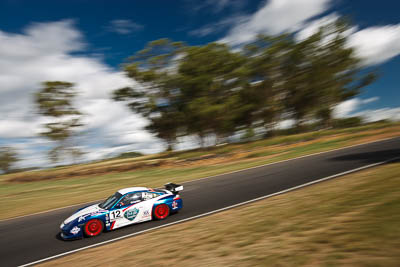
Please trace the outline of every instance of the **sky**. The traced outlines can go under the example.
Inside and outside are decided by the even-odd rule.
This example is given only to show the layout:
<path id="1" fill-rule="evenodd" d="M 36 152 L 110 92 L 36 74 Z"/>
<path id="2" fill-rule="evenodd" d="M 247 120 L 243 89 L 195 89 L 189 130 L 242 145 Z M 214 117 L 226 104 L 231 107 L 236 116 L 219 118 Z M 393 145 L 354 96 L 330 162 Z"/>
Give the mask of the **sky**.
<path id="1" fill-rule="evenodd" d="M 84 160 L 94 160 L 128 151 L 139 151 L 145 153 L 155 153 L 165 149 L 165 144 L 143 129 L 148 124 L 144 118 L 131 112 L 122 103 L 109 100 L 113 90 L 136 83 L 124 76 L 120 67 L 125 59 L 144 47 L 147 42 L 166 37 L 176 41 L 183 41 L 191 45 L 200 45 L 215 41 L 226 43 L 236 49 L 253 40 L 258 33 L 268 34 L 293 33 L 299 41 L 310 35 L 320 26 L 341 16 L 347 16 L 353 24 L 348 39 L 348 45 L 353 47 L 367 70 L 375 70 L 379 75 L 379 80 L 363 89 L 361 94 L 340 104 L 335 110 L 335 117 L 363 116 L 367 121 L 386 119 L 400 120 L 400 15 L 400 1 L 394 0 L 254 0 L 250 1 L 234 0 L 161 0 L 157 1 L 99 0 L 0 0 L 0 146 L 11 146 L 17 149 L 23 161 L 19 163 L 19 167 L 44 166 L 48 164 L 46 152 L 52 145 L 38 135 L 47 119 L 36 115 L 32 95 L 40 89 L 42 81 L 53 80 L 75 82 L 79 97 L 75 104 L 77 108 L 85 113 L 85 124 L 78 141 L 85 153 Z M 195 145 L 188 139 L 177 147 L 184 148 Z"/>

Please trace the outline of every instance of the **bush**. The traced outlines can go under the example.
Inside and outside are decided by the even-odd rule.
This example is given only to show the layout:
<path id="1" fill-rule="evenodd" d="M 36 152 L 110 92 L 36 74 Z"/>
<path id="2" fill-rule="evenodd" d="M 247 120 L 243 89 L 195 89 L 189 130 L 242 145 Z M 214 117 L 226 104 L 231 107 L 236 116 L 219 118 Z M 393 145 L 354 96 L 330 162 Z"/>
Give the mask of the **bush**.
<path id="1" fill-rule="evenodd" d="M 360 117 L 348 117 L 350 118 L 337 119 L 333 120 L 333 127 L 336 128 L 344 128 L 361 126 L 363 123 L 363 119 Z"/>
<path id="2" fill-rule="evenodd" d="M 117 158 L 131 158 L 143 156 L 145 154 L 143 154 L 139 152 L 126 152 L 124 153 L 123 153 L 116 157 Z"/>

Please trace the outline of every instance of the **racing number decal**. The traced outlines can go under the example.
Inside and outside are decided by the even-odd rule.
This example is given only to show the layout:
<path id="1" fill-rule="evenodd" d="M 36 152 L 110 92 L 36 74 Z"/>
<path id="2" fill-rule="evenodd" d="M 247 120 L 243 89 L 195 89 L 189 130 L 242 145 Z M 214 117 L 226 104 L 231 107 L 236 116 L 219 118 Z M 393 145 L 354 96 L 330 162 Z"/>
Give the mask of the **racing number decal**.
<path id="1" fill-rule="evenodd" d="M 122 214 L 121 210 L 114 210 L 116 211 L 111 211 L 110 214 L 110 221 L 113 221 L 119 218 L 122 218 Z"/>

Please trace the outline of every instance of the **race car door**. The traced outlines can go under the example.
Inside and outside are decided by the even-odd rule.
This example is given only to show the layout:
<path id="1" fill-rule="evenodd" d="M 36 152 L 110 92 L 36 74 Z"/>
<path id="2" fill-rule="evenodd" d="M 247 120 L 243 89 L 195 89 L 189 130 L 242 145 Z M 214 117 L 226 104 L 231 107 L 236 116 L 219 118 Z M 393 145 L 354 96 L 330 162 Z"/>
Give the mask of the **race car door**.
<path id="1" fill-rule="evenodd" d="M 123 226 L 143 221 L 143 217 L 147 217 L 147 212 L 144 212 L 142 192 L 138 192 L 134 193 L 130 193 L 125 195 L 115 206 L 109 213 L 109 218 L 111 225 L 111 229 L 115 229 Z"/>

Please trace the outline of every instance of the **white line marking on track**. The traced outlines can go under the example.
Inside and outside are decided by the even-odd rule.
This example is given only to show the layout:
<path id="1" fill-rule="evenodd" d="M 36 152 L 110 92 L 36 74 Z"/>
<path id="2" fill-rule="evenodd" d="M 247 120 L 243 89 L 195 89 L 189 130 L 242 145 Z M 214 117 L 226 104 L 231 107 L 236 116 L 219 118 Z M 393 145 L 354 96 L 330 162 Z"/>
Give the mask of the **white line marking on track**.
<path id="1" fill-rule="evenodd" d="M 119 240 L 138 235 L 151 231 L 162 228 L 181 223 L 213 214 L 230 209 L 254 202 L 289 192 L 318 183 L 348 174 L 362 170 L 380 165 L 394 161 L 400 158 L 400 157 L 397 157 L 384 161 L 367 165 L 354 169 L 326 177 L 303 184 L 293 187 L 274 193 L 270 194 L 246 201 L 222 208 L 212 211 L 201 214 L 177 221 L 158 226 L 148 229 L 119 237 L 98 243 L 66 252 L 56 255 L 39 260 L 19 266 L 22 267 L 29 266 L 37 264 L 74 253 L 91 248 L 103 245 L 114 242 Z"/>
<path id="2" fill-rule="evenodd" d="M 300 159 L 313 156 L 327 153 L 346 149 L 364 145 L 391 140 L 394 139 L 399 138 L 399 136 L 391 137 L 364 143 L 352 145 L 344 147 L 326 151 L 319 152 L 315 153 L 294 158 L 279 161 L 265 164 L 234 171 L 200 178 L 193 180 L 184 182 L 181 184 L 186 184 L 206 179 L 213 178 L 220 176 L 236 173 L 248 170 L 267 166 L 281 163 L 293 160 Z M 68 208 L 76 206 L 88 204 L 93 202 L 93 203 L 102 201 L 104 199 L 101 199 L 88 202 L 70 205 L 68 206 L 52 209 L 25 215 L 9 218 L 0 220 L 0 222 L 12 220 L 41 214 L 51 212 Z"/>

